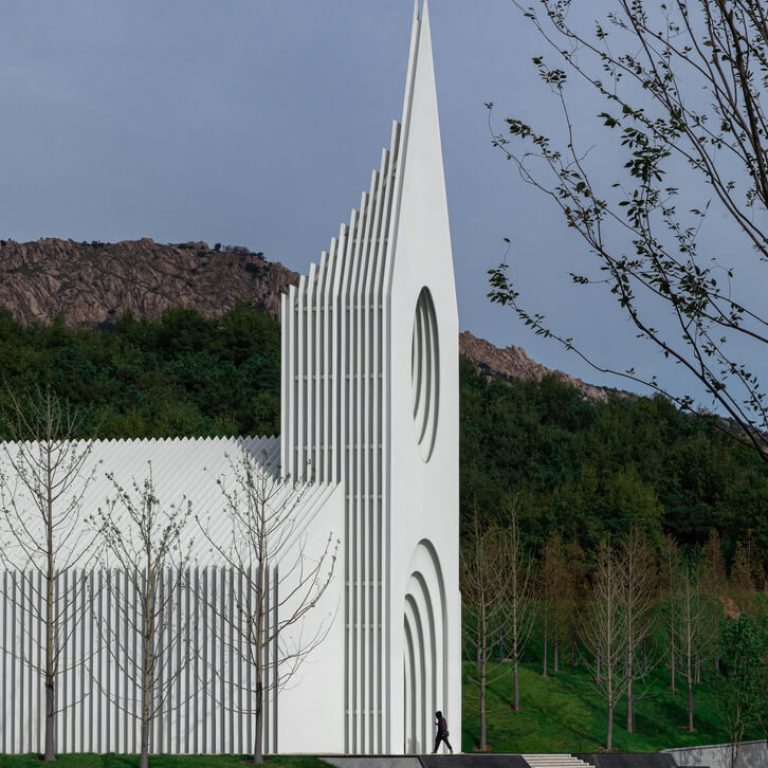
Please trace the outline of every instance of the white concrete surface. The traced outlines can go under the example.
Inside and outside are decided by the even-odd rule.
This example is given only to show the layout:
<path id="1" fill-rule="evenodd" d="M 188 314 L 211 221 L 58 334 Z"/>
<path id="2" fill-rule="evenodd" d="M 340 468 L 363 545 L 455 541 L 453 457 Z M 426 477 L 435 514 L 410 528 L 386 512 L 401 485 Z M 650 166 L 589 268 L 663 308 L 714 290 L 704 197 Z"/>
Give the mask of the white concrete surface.
<path id="1" fill-rule="evenodd" d="M 265 470 L 309 485 L 299 504 L 294 541 L 317 558 L 330 532 L 341 541 L 333 585 L 301 624 L 283 632 L 267 654 L 270 670 L 285 653 L 330 624 L 329 636 L 302 664 L 288 686 L 270 695 L 265 724 L 266 748 L 273 752 L 381 754 L 422 753 L 432 749 L 435 710 L 444 712 L 457 748 L 461 732 L 461 606 L 458 582 L 458 319 L 428 11 L 416 2 L 402 121 L 393 125 L 391 143 L 360 202 L 320 260 L 282 300 L 282 436 L 245 441 L 107 441 L 94 444 L 89 463 L 97 477 L 84 499 L 85 510 L 94 511 L 113 490 L 104 473 L 113 471 L 122 485 L 142 479 L 150 458 L 159 497 L 168 502 L 187 497 L 224 546 L 231 535 L 216 479 L 229 477 L 225 453 L 245 449 L 263 456 Z M 207 617 L 201 636 L 196 630 L 188 648 L 227 683 L 214 687 L 210 675 L 195 674 L 172 694 L 157 728 L 154 747 L 166 752 L 227 752 L 248 750 L 251 704 L 238 691 L 245 670 L 230 660 L 234 641 Z M 60 690 L 58 751 L 136 751 L 136 728 L 111 701 L 132 691 L 120 668 L 120 647 L 101 653 L 93 666 L 94 627 L 83 624 L 85 635 L 69 634 L 65 651 L 77 672 Z M 18 608 L 28 597 L 24 580 L 5 574 L 0 633 L 5 650 L 0 665 L 0 752 L 39 751 L 42 734 L 39 678 L 20 661 L 40 627 Z M 206 581 L 206 602 L 231 600 L 237 587 L 226 574 L 216 570 L 216 586 Z M 184 624 L 208 614 L 186 598 L 174 607 L 174 621 Z M 199 567 L 217 567 L 215 555 L 198 535 L 196 555 Z M 289 609 L 284 593 L 272 595 L 275 622 Z M 120 623 L 110 603 L 99 616 Z"/>
<path id="2" fill-rule="evenodd" d="M 765 740 L 743 742 L 736 748 L 729 744 L 723 744 L 684 748 L 662 750 L 671 755 L 678 766 L 702 766 L 706 768 L 766 768 L 768 764 L 768 747 Z"/>

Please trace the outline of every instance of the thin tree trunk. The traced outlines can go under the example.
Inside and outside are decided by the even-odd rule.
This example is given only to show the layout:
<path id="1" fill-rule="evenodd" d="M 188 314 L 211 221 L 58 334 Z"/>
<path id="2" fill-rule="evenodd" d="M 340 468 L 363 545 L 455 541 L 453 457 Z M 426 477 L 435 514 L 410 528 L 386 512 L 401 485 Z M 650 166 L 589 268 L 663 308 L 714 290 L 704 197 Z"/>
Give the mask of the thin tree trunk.
<path id="1" fill-rule="evenodd" d="M 140 768 L 148 768 L 148 758 L 150 746 L 150 737 L 152 717 L 151 716 L 151 701 L 150 701 L 152 685 L 148 654 L 146 648 L 149 642 L 148 638 L 145 636 L 144 643 L 145 647 L 145 657 L 143 674 L 142 707 L 142 714 L 140 730 Z"/>
<path id="2" fill-rule="evenodd" d="M 149 751 L 149 747 L 150 725 L 148 721 L 142 718 L 140 741 L 141 739 L 140 757 L 139 768 L 148 768 L 149 763 L 148 759 Z"/>
<path id="3" fill-rule="evenodd" d="M 670 690 L 673 695 L 677 693 L 676 686 L 676 652 L 675 635 L 674 610 L 670 607 L 670 623 L 669 627 L 670 647 Z"/>
<path id="4" fill-rule="evenodd" d="M 255 709 L 255 730 L 253 756 L 253 764 L 260 764 L 264 763 L 263 744 L 264 652 L 266 644 L 265 635 L 265 595 L 267 587 L 266 550 L 266 535 L 262 524 L 259 534 L 258 587 L 257 604 L 257 611 L 255 633 L 255 692 L 256 696 Z"/>
<path id="5" fill-rule="evenodd" d="M 693 648 L 694 642 L 694 620 L 691 594 L 691 585 L 687 586 L 685 617 L 685 665 L 687 692 L 687 730 L 694 733 L 694 707 L 693 694 L 695 655 Z"/>
<path id="6" fill-rule="evenodd" d="M 628 628 L 629 632 L 627 653 L 626 658 L 626 686 L 627 706 L 626 729 L 628 733 L 634 733 L 635 720 L 634 707 L 634 692 L 633 688 L 634 676 L 634 645 L 635 643 L 633 626 L 631 622 Z"/>
<path id="7" fill-rule="evenodd" d="M 46 674 L 45 681 L 45 702 L 46 710 L 45 733 L 45 744 L 44 761 L 49 762 L 56 761 L 55 746 L 55 688 L 53 676 Z"/>
<path id="8" fill-rule="evenodd" d="M 691 630 L 689 625 L 687 631 L 686 675 L 687 695 L 687 729 L 690 733 L 694 731 L 693 696 L 693 661 L 691 649 Z"/>
<path id="9" fill-rule="evenodd" d="M 45 742 L 44 761 L 49 762 L 56 761 L 55 746 L 55 681 L 56 625 L 55 586 L 55 560 L 52 486 L 53 482 L 51 448 L 51 436 L 48 432 L 46 444 L 46 541 L 47 568 L 46 573 L 46 617 L 45 622 L 46 636 L 45 659 L 45 674 L 44 679 L 46 712 L 45 721 Z"/>
<path id="10" fill-rule="evenodd" d="M 692 733 L 694 730 L 694 712 L 693 689 L 693 685 L 691 677 L 689 675 L 687 682 L 687 697 L 688 719 L 688 723 L 687 730 Z"/>
<path id="11" fill-rule="evenodd" d="M 571 651 L 570 656 L 570 666 L 574 668 L 577 666 L 577 644 L 575 640 L 572 640 L 570 647 Z"/>
<path id="12" fill-rule="evenodd" d="M 559 640 L 556 636 L 553 643 L 553 663 L 554 665 L 553 670 L 556 675 L 559 671 Z"/>
<path id="13" fill-rule="evenodd" d="M 608 719 L 607 730 L 606 749 L 610 751 L 613 747 L 613 727 L 614 705 L 612 702 L 609 702 L 608 707 Z"/>
<path id="14" fill-rule="evenodd" d="M 634 710 L 633 687 L 634 663 L 636 643 L 634 601 L 636 597 L 633 590 L 628 599 L 626 606 L 626 638 L 627 644 L 625 662 L 625 670 L 627 705 L 626 728 L 628 733 L 634 733 Z M 637 583 L 636 574 L 632 573 L 630 577 L 633 586 Z M 637 567 L 633 565 L 633 569 Z"/>
<path id="15" fill-rule="evenodd" d="M 140 768 L 148 768 L 151 730 L 153 714 L 153 703 L 152 699 L 154 682 L 153 678 L 152 643 L 154 631 L 154 609 L 153 600 L 155 575 L 152 570 L 151 561 L 151 551 L 149 542 L 147 542 L 146 559 L 143 603 L 142 684 L 142 712 L 140 732 Z"/>
<path id="16" fill-rule="evenodd" d="M 513 711 L 520 712 L 519 673 L 519 663 L 520 651 L 518 642 L 519 640 L 518 634 L 519 630 L 518 613 L 519 606 L 517 584 L 517 572 L 513 570 L 513 584 L 512 617 L 512 648 L 513 670 L 514 689 L 513 694 Z"/>
<path id="17" fill-rule="evenodd" d="M 608 706 L 608 717 L 606 747 L 607 751 L 613 749 L 613 725 L 615 701 L 613 686 L 614 682 L 614 665 L 613 646 L 609 635 L 606 646 L 605 665 L 605 672 L 606 690 Z"/>
<path id="18" fill-rule="evenodd" d="M 260 764 L 264 762 L 262 729 L 263 719 L 263 684 L 260 680 L 256 684 L 256 693 L 255 720 L 256 728 L 254 740 L 254 747 L 253 764 Z M 257 668 L 260 666 L 257 662 Z"/>
<path id="19" fill-rule="evenodd" d="M 670 669 L 670 690 L 673 695 L 675 695 L 677 691 L 676 686 L 676 657 L 674 647 L 674 643 L 671 648 Z"/>
<path id="20" fill-rule="evenodd" d="M 487 701 L 488 669 L 488 635 L 485 611 L 485 603 L 481 603 L 480 617 L 478 655 L 480 663 L 480 751 L 483 752 L 488 748 L 488 724 Z"/>
<path id="21" fill-rule="evenodd" d="M 513 673 L 514 684 L 513 707 L 513 711 L 520 712 L 519 678 L 519 672 L 518 663 L 516 658 L 514 662 Z"/>
<path id="22" fill-rule="evenodd" d="M 479 747 L 481 751 L 487 750 L 487 729 L 486 698 L 487 668 L 485 655 L 484 653 L 481 660 L 480 679 L 480 701 L 479 705 L 480 713 L 480 740 Z"/>

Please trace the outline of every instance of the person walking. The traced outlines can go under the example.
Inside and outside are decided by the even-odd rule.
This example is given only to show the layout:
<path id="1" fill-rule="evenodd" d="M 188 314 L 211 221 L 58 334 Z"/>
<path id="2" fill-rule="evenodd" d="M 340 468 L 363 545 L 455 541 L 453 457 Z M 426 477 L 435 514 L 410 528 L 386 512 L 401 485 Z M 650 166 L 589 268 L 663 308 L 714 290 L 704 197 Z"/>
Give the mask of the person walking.
<path id="1" fill-rule="evenodd" d="M 436 754 L 442 741 L 443 741 L 453 755 L 453 749 L 448 739 L 449 733 L 446 720 L 440 710 L 435 713 L 437 730 L 436 734 L 434 748 L 432 754 Z"/>

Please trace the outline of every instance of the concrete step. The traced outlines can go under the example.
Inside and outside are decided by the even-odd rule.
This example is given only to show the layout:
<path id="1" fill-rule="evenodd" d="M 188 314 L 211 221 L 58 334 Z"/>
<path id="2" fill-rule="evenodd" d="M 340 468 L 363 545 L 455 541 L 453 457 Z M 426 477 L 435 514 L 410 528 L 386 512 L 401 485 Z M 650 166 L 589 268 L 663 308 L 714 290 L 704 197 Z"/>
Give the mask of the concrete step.
<path id="1" fill-rule="evenodd" d="M 563 753 L 561 754 L 523 754 L 522 756 L 531 768 L 593 768 L 590 764 L 570 754 Z"/>

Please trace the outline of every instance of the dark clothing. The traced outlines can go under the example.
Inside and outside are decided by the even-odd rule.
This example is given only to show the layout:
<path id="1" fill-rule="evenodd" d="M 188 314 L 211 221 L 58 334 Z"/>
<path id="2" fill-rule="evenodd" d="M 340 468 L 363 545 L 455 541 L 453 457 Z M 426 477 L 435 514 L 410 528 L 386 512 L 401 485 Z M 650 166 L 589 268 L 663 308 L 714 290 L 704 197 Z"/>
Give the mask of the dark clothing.
<path id="1" fill-rule="evenodd" d="M 448 739 L 449 733 L 446 720 L 444 717 L 439 717 L 436 722 L 437 730 L 433 753 L 437 753 L 441 742 L 444 742 L 452 754 L 453 750 L 452 747 Z"/>
<path id="2" fill-rule="evenodd" d="M 433 753 L 436 753 L 438 750 L 441 742 L 444 742 L 452 754 L 453 750 L 448 738 L 447 734 L 442 734 L 438 732 L 435 739 L 435 743 Z"/>

